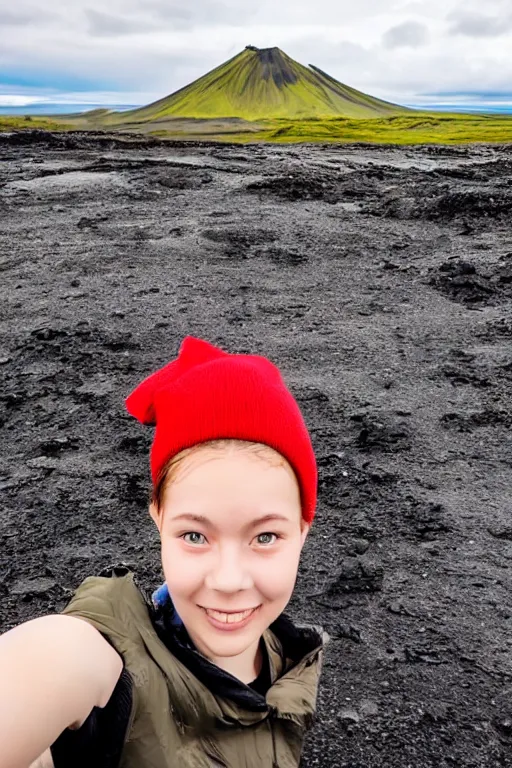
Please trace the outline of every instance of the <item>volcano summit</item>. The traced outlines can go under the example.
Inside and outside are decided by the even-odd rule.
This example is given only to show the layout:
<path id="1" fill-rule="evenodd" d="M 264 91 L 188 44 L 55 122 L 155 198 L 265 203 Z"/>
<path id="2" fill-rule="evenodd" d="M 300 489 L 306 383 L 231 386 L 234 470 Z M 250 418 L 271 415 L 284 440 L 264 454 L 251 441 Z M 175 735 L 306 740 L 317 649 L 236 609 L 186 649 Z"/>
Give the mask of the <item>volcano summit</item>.
<path id="1" fill-rule="evenodd" d="M 124 113 L 124 117 L 139 122 L 153 121 L 173 117 L 211 119 L 216 118 L 238 118 L 249 120 L 280 118 L 301 119 L 316 117 L 339 117 L 360 118 L 383 117 L 410 112 L 406 108 L 374 98 L 341 83 L 313 65 L 305 66 L 291 58 L 277 47 L 261 49 L 248 45 L 242 52 L 187 86 L 164 98 L 142 108 Z"/>

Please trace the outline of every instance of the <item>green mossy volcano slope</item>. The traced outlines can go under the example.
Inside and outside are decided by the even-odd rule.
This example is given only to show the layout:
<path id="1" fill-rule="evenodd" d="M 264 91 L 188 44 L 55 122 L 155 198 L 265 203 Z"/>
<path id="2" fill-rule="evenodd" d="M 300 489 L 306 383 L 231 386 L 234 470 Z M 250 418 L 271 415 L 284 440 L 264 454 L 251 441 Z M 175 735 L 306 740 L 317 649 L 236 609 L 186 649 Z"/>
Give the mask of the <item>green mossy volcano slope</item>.
<path id="1" fill-rule="evenodd" d="M 344 117 L 359 118 L 382 117 L 411 112 L 407 109 L 375 98 L 346 86 L 312 65 L 308 68 L 295 61 L 278 48 L 259 49 L 249 45 L 244 51 L 194 82 L 171 95 L 142 108 L 116 115 L 116 122 L 146 122 L 172 117 L 200 118 L 204 119 L 236 117 L 251 120 L 279 118 L 298 119 L 316 117 Z"/>

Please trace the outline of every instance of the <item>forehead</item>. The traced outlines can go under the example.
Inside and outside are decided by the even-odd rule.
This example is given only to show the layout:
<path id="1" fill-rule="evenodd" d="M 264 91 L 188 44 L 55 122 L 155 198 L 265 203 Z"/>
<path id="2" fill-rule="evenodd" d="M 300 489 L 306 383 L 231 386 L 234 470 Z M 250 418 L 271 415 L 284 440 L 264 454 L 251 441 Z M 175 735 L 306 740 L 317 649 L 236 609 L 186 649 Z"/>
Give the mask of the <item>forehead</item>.
<path id="1" fill-rule="evenodd" d="M 285 514 L 295 517 L 296 506 L 300 506 L 300 493 L 296 476 L 288 462 L 276 452 L 264 456 L 248 451 L 217 451 L 210 449 L 204 449 L 185 458 L 167 484 L 165 495 L 165 505 L 172 518 L 181 513 L 212 515 L 236 513 L 237 519 L 241 516 L 246 520 L 258 515 L 274 513 Z"/>
<path id="2" fill-rule="evenodd" d="M 176 467 L 170 478 L 173 483 L 182 483 L 192 475 L 196 477 L 222 473 L 236 467 L 238 471 L 243 471 L 249 475 L 268 474 L 267 469 L 279 469 L 278 475 L 285 471 L 295 479 L 295 474 L 287 459 L 269 446 L 261 446 L 251 449 L 234 446 L 226 446 L 221 449 L 206 446 L 183 458 Z"/>

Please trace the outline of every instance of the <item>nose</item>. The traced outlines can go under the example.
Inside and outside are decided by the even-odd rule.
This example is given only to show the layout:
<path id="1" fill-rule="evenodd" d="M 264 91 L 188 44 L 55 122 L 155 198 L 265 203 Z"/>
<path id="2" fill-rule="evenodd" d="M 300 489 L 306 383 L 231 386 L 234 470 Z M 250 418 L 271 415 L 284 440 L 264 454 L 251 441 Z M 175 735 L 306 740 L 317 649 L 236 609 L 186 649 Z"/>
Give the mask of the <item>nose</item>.
<path id="1" fill-rule="evenodd" d="M 218 552 L 214 562 L 205 579 L 205 586 L 209 589 L 226 593 L 235 593 L 242 590 L 247 590 L 253 588 L 254 584 L 253 579 L 247 566 L 247 562 L 244 563 L 244 559 L 238 548 L 223 548 Z"/>

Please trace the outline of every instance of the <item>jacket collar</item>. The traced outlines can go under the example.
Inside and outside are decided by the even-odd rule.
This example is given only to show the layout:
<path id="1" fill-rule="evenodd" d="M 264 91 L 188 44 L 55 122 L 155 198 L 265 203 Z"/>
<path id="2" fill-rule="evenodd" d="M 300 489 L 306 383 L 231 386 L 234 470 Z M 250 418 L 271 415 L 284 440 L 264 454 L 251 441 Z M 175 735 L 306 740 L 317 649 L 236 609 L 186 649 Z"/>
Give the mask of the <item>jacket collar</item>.
<path id="1" fill-rule="evenodd" d="M 230 698 L 241 706 L 256 711 L 267 711 L 267 705 L 265 697 L 255 691 L 232 675 L 218 667 L 197 651 L 183 623 L 176 613 L 171 597 L 168 596 L 164 604 L 158 606 L 148 605 L 149 614 L 153 625 L 159 637 L 173 654 L 210 690 L 221 696 Z M 322 637 L 318 629 L 311 627 L 297 627 L 284 612 L 263 634 L 262 639 L 270 667 L 271 686 L 275 684 L 277 680 L 322 646 Z"/>
<path id="2" fill-rule="evenodd" d="M 321 665 L 324 640 L 320 628 L 295 625 L 284 613 L 264 632 L 263 637 L 270 664 L 271 685 L 265 697 L 215 665 L 195 649 L 182 622 L 176 622 L 176 615 L 171 600 L 156 608 L 145 596 L 134 580 L 134 574 L 130 572 L 122 577 L 130 594 L 129 602 L 136 614 L 137 627 L 148 652 L 165 676 L 170 690 L 175 717 L 182 727 L 206 730 L 217 727 L 220 721 L 225 727 L 254 724 L 272 714 L 295 722 L 304 728 L 311 724 L 316 706 L 316 696 Z"/>

